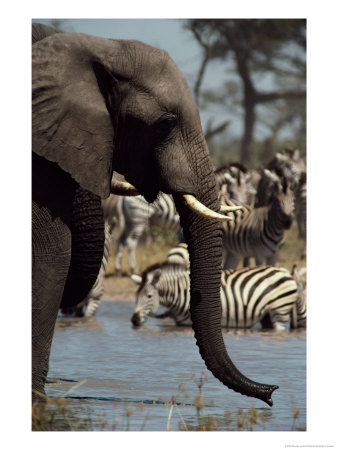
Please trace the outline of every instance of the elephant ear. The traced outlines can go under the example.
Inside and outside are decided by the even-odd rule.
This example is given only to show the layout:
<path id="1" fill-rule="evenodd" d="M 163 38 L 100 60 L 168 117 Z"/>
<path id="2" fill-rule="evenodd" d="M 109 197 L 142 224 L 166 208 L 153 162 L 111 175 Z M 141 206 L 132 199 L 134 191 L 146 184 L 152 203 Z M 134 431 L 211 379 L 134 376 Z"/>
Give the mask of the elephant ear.
<path id="1" fill-rule="evenodd" d="M 63 32 L 49 26 L 37 23 L 33 23 L 32 26 L 32 44 L 33 44 L 53 34 Z"/>
<path id="2" fill-rule="evenodd" d="M 34 152 L 50 161 L 55 162 L 65 171 L 69 173 L 82 187 L 104 198 L 109 196 L 111 183 L 114 134 L 114 126 L 119 106 L 119 94 L 117 81 L 101 62 L 100 49 L 101 39 L 73 33 L 58 33 L 49 36 L 35 43 L 32 48 L 32 143 Z"/>

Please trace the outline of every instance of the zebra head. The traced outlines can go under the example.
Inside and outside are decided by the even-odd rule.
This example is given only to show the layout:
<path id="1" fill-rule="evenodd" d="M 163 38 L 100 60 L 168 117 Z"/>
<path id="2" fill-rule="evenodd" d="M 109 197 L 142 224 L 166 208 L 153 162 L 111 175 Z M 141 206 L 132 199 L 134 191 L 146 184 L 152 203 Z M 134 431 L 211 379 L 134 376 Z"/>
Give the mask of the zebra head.
<path id="1" fill-rule="evenodd" d="M 221 195 L 226 195 L 230 198 L 241 202 L 245 204 L 251 204 L 252 195 L 255 195 L 256 191 L 250 181 L 250 173 L 244 165 L 238 162 L 226 164 L 226 165 L 215 170 L 216 181 L 219 191 L 221 191 Z"/>
<path id="2" fill-rule="evenodd" d="M 292 268 L 292 273 L 291 271 L 292 276 L 295 280 L 297 285 L 298 295 L 295 307 L 293 311 L 291 326 L 293 328 L 306 328 L 307 309 L 306 308 L 306 288 L 303 283 L 302 278 L 306 273 L 306 268 L 298 269 L 295 263 Z"/>
<path id="3" fill-rule="evenodd" d="M 286 229 L 290 228 L 292 224 L 294 213 L 295 205 L 295 201 L 294 194 L 290 186 L 290 185 L 285 177 L 281 177 L 280 181 L 278 184 L 278 191 L 275 197 L 275 201 L 278 203 L 279 215 L 279 219 L 283 224 Z"/>
<path id="4" fill-rule="evenodd" d="M 257 207 L 270 205 L 278 193 L 281 189 L 281 177 L 283 176 L 282 172 L 278 171 L 270 170 L 265 168 L 260 170 L 260 179 L 258 183 L 257 190 L 257 194 L 256 205 Z"/>
<path id="5" fill-rule="evenodd" d="M 149 316 L 153 316 L 157 311 L 159 307 L 160 303 L 159 293 L 157 288 L 157 284 L 160 278 L 161 274 L 161 270 L 157 268 L 153 271 L 149 272 L 145 272 L 142 277 L 135 275 L 130 276 L 134 282 L 139 285 L 136 295 L 136 302 L 134 312 L 131 321 L 134 326 L 140 326 L 144 324 L 147 320 Z"/>
<path id="6" fill-rule="evenodd" d="M 280 170 L 287 179 L 292 189 L 295 189 L 299 181 L 300 175 L 302 171 L 306 170 L 306 166 L 304 161 L 301 157 L 300 153 L 298 149 L 285 149 L 285 151 L 281 153 L 278 152 L 274 157 L 268 164 L 268 168 L 274 170 Z"/>

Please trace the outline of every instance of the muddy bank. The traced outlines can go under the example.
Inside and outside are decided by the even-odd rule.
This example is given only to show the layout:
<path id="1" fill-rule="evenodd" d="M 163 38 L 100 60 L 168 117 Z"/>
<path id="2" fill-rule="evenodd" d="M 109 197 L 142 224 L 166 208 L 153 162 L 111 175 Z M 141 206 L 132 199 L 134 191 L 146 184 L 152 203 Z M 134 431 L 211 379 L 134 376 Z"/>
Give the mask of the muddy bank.
<path id="1" fill-rule="evenodd" d="M 104 287 L 104 291 L 103 300 L 114 300 L 135 301 L 135 295 L 137 290 L 137 286 L 128 276 L 124 277 L 110 276 L 105 278 Z"/>

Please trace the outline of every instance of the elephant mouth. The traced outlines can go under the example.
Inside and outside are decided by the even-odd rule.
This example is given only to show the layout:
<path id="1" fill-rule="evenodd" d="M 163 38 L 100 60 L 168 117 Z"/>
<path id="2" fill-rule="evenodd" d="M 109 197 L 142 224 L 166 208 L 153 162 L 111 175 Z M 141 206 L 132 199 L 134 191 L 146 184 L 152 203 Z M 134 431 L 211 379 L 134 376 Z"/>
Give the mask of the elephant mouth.
<path id="1" fill-rule="evenodd" d="M 232 218 L 228 216 L 224 215 L 228 212 L 235 211 L 242 208 L 239 206 L 230 207 L 222 205 L 221 210 L 222 215 L 210 209 L 197 200 L 196 197 L 190 194 L 179 194 L 186 206 L 195 212 L 203 217 L 218 221 L 223 221 L 232 220 Z M 119 195 L 129 196 L 133 196 L 140 195 L 138 191 L 134 186 L 127 182 L 112 180 L 111 187 L 111 193 Z M 144 194 L 145 199 L 151 204 L 156 198 L 158 194 L 158 190 L 155 191 L 149 191 Z"/>

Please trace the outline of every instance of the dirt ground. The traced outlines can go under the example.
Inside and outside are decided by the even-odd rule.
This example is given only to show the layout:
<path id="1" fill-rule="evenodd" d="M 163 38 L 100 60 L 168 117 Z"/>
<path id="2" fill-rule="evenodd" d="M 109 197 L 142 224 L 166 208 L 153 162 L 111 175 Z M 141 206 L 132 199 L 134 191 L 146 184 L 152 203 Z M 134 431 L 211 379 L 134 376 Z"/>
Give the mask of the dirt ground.
<path id="1" fill-rule="evenodd" d="M 108 300 L 120 300 L 131 301 L 131 302 L 135 301 L 135 295 L 137 290 L 137 286 L 128 276 L 124 277 L 110 276 L 105 278 L 103 299 Z"/>

